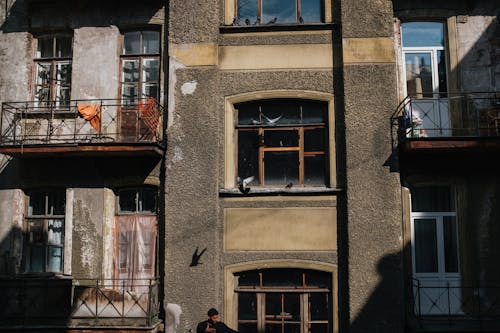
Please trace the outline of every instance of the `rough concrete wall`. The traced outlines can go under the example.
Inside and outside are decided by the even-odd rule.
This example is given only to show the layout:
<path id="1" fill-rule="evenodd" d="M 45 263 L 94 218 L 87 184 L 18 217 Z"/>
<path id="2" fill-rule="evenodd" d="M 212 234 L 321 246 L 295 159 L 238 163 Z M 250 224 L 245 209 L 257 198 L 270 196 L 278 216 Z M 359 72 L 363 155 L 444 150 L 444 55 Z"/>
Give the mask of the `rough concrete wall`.
<path id="1" fill-rule="evenodd" d="M 345 76 L 346 163 L 347 183 L 349 265 L 349 297 L 352 332 L 401 332 L 403 319 L 403 300 L 401 256 L 401 200 L 398 173 L 390 173 L 389 167 L 384 167 L 391 154 L 390 132 L 387 125 L 395 104 L 396 98 L 395 66 L 391 64 L 381 65 L 346 66 L 344 70 Z"/>
<path id="2" fill-rule="evenodd" d="M 4 190 L 0 190 L 0 276 L 10 276 L 20 272 L 21 265 L 22 233 L 22 222 L 24 211 L 24 197 L 21 191 L 12 189 L 8 189 Z"/>
<path id="3" fill-rule="evenodd" d="M 223 1 L 217 0 L 197 1 L 199 0 L 186 0 L 182 1 L 169 1 L 170 10 L 168 31 L 169 29 L 169 42 L 178 44 L 187 43 L 212 42 L 216 42 L 218 37 L 219 19 L 219 12 L 217 9 L 221 8 Z"/>
<path id="4" fill-rule="evenodd" d="M 9 101 L 25 101 L 29 100 L 29 84 L 31 76 L 31 68 L 30 64 L 32 57 L 31 38 L 29 34 L 25 32 L 14 32 L 10 33 L 0 32 L 0 62 L 3 64 L 0 67 L 0 102 Z"/>
<path id="5" fill-rule="evenodd" d="M 351 37 L 355 37 L 359 38 L 366 37 L 384 37 L 392 35 L 392 5 L 390 0 L 373 0 L 368 2 L 359 0 L 353 1 L 341 1 L 341 7 L 342 17 L 341 21 L 342 27 L 342 37 L 346 38 Z"/>
<path id="6" fill-rule="evenodd" d="M 110 27 L 86 27 L 75 29 L 74 33 L 73 56 L 73 70 L 72 93 L 72 99 L 117 98 L 118 94 L 119 74 L 119 52 L 118 48 L 119 42 L 119 31 L 117 27 L 114 26 Z"/>
<path id="7" fill-rule="evenodd" d="M 472 16 L 464 17 L 457 25 L 458 48 L 462 89 L 466 91 L 482 92 L 487 91 L 492 91 L 500 89 L 500 44 L 498 35 L 500 32 L 499 22 L 496 16 Z"/>
<path id="8" fill-rule="evenodd" d="M 73 217 L 73 237 L 72 260 L 72 274 L 77 277 L 84 278 L 93 278 L 100 277 L 102 272 L 102 238 L 104 207 L 103 208 L 104 198 L 103 189 L 92 189 L 74 188 Z"/>

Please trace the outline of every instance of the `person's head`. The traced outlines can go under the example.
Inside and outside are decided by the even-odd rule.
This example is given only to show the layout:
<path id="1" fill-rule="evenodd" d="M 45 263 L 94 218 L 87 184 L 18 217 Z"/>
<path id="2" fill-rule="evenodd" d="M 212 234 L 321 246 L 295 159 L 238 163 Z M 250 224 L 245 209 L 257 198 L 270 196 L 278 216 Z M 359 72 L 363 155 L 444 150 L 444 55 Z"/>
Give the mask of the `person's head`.
<path id="1" fill-rule="evenodd" d="M 211 322 L 215 323 L 219 321 L 219 312 L 214 308 L 210 308 L 207 313 L 208 317 Z"/>

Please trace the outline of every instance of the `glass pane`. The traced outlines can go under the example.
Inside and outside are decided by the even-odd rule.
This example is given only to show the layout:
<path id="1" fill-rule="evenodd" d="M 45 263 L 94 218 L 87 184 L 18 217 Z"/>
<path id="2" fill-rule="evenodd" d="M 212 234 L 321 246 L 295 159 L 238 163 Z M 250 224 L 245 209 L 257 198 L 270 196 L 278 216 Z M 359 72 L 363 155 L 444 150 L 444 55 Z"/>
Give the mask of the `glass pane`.
<path id="1" fill-rule="evenodd" d="M 36 83 L 40 85 L 45 85 L 50 84 L 51 63 L 42 63 L 38 62 L 36 67 L 37 67 Z"/>
<path id="2" fill-rule="evenodd" d="M 401 24 L 403 46 L 409 47 L 430 46 L 444 46 L 444 27 L 443 23 L 437 22 L 409 22 Z"/>
<path id="3" fill-rule="evenodd" d="M 64 237 L 64 220 L 49 220 L 48 223 L 48 239 L 47 243 L 50 245 L 63 245 Z"/>
<path id="4" fill-rule="evenodd" d="M 39 58 L 49 58 L 53 57 L 53 37 L 42 37 L 37 39 L 37 53 L 36 57 Z"/>
<path id="5" fill-rule="evenodd" d="M 139 54 L 140 52 L 140 32 L 136 31 L 132 32 L 128 32 L 124 33 L 124 43 L 123 54 Z"/>
<path id="6" fill-rule="evenodd" d="M 240 25 L 247 24 L 245 25 L 253 24 L 256 22 L 257 18 L 257 0 L 237 0 L 238 20 Z"/>
<path id="7" fill-rule="evenodd" d="M 439 92 L 442 93 L 446 93 L 447 91 L 446 67 L 446 61 L 445 52 L 443 51 L 437 51 L 438 71 Z M 441 94 L 440 96 L 442 97 L 446 97 L 446 95 Z"/>
<path id="8" fill-rule="evenodd" d="M 142 36 L 143 38 L 142 53 L 145 54 L 152 54 L 159 53 L 160 51 L 160 33 L 157 31 L 144 31 Z"/>
<path id="9" fill-rule="evenodd" d="M 306 273 L 306 285 L 309 286 L 313 286 L 323 288 L 331 288 L 331 274 L 326 272 L 315 271 L 309 270 L 310 271 L 305 271 Z"/>
<path id="10" fill-rule="evenodd" d="M 324 293 L 310 293 L 309 296 L 309 306 L 310 310 L 311 320 L 328 320 L 329 318 L 330 308 L 329 310 L 328 294 Z"/>
<path id="11" fill-rule="evenodd" d="M 138 82 L 139 80 L 139 61 L 140 60 L 137 59 L 133 60 L 123 60 L 122 82 Z"/>
<path id="12" fill-rule="evenodd" d="M 302 270 L 290 269 L 271 269 L 267 270 L 263 270 L 263 286 L 271 286 L 276 287 L 280 286 L 297 287 L 302 286 Z"/>
<path id="13" fill-rule="evenodd" d="M 65 215 L 65 191 L 59 191 L 51 193 L 50 192 L 49 199 L 49 204 L 51 207 L 50 211 L 51 211 L 53 215 Z"/>
<path id="14" fill-rule="evenodd" d="M 328 324 L 318 323 L 314 323 L 310 324 L 310 333 L 327 333 L 329 332 L 328 328 Z"/>
<path id="15" fill-rule="evenodd" d="M 60 37 L 56 37 L 56 57 L 71 57 L 72 55 L 72 37 L 70 36 L 58 36 Z"/>
<path id="16" fill-rule="evenodd" d="M 238 320 L 257 320 L 257 302 L 255 293 L 238 293 Z"/>
<path id="17" fill-rule="evenodd" d="M 274 324 L 266 323 L 265 329 L 265 333 L 283 333 L 282 330 L 282 325 L 280 324 Z"/>
<path id="18" fill-rule="evenodd" d="M 156 212 L 156 190 L 150 189 L 144 189 L 140 191 L 140 211 L 144 212 L 148 212 L 152 213 Z"/>
<path id="19" fill-rule="evenodd" d="M 61 247 L 57 247 L 49 246 L 48 251 L 48 256 L 47 271 L 52 272 L 61 272 L 62 270 L 63 258 L 63 252 Z"/>
<path id="20" fill-rule="evenodd" d="M 122 84 L 122 97 L 124 105 L 133 105 L 137 104 L 138 90 L 138 84 Z"/>
<path id="21" fill-rule="evenodd" d="M 265 130 L 264 133 L 264 147 L 299 147 L 299 139 L 298 130 Z"/>
<path id="22" fill-rule="evenodd" d="M 415 264 L 417 273 L 425 273 L 438 272 L 436 225 L 435 219 L 414 219 L 415 239 Z"/>
<path id="23" fill-rule="evenodd" d="M 243 272 L 235 274 L 236 277 L 237 275 L 238 281 L 238 286 L 260 286 L 260 276 L 258 271 L 246 271 L 248 272 Z"/>
<path id="24" fill-rule="evenodd" d="M 243 179 L 254 176 L 254 181 L 250 184 L 258 184 L 259 167 L 258 162 L 259 138 L 258 131 L 246 131 L 238 130 L 238 176 Z"/>
<path id="25" fill-rule="evenodd" d="M 327 181 L 326 172 L 327 168 L 326 161 L 326 155 L 304 155 L 304 183 L 308 185 L 315 185 L 320 186 L 327 185 Z"/>
<path id="26" fill-rule="evenodd" d="M 30 194 L 29 198 L 28 215 L 45 215 L 46 213 L 46 209 L 45 205 L 46 201 L 46 196 L 44 192 L 34 192 Z"/>
<path id="27" fill-rule="evenodd" d="M 262 0 L 262 24 L 265 24 L 273 22 L 276 23 L 294 23 L 298 21 L 296 15 L 297 11 L 296 4 L 296 0 Z"/>
<path id="28" fill-rule="evenodd" d="M 35 98 L 38 103 L 37 107 L 38 106 L 44 106 L 49 104 L 50 98 L 50 88 L 48 87 L 36 86 Z"/>
<path id="29" fill-rule="evenodd" d="M 26 270 L 29 272 L 43 272 L 44 270 L 44 266 L 45 248 L 43 247 L 34 246 L 28 248 L 28 255 L 26 265 L 27 265 Z"/>
<path id="30" fill-rule="evenodd" d="M 429 53 L 406 53 L 405 58 L 407 90 L 407 95 L 414 97 L 433 97 L 433 91 L 434 91 L 432 79 L 431 54 Z"/>
<path id="31" fill-rule="evenodd" d="M 119 194 L 119 211 L 122 212 L 136 212 L 137 208 L 136 203 L 136 197 L 137 191 L 135 190 L 121 190 Z"/>
<path id="32" fill-rule="evenodd" d="M 450 187 L 444 186 L 430 186 L 428 187 L 415 187 L 411 189 L 411 203 L 413 212 L 455 212 L 455 202 L 453 192 Z"/>
<path id="33" fill-rule="evenodd" d="M 71 80 L 72 66 L 70 62 L 60 62 L 56 64 L 56 74 L 57 84 L 60 85 L 67 85 L 71 83 Z"/>
<path id="34" fill-rule="evenodd" d="M 457 234 L 457 230 L 456 221 L 455 217 L 445 216 L 443 219 L 444 245 L 445 263 L 445 272 L 458 272 L 458 255 Z"/>
<path id="35" fill-rule="evenodd" d="M 300 323 L 285 323 L 284 326 L 284 333 L 300 333 Z"/>
<path id="36" fill-rule="evenodd" d="M 281 320 L 282 308 L 282 294 L 280 293 L 269 293 L 265 295 L 265 317 L 266 321 L 268 320 L 272 321 L 277 320 Z"/>
<path id="37" fill-rule="evenodd" d="M 314 129 L 304 129 L 304 151 L 307 152 L 320 151 L 322 152 L 326 150 L 326 132 L 325 128 L 316 128 Z"/>
<path id="38" fill-rule="evenodd" d="M 283 319 L 283 320 L 288 321 L 299 321 L 301 320 L 300 311 L 300 294 L 296 293 L 290 293 L 282 295 L 284 296 L 284 312 L 282 313 Z"/>
<path id="39" fill-rule="evenodd" d="M 36 220 L 32 221 L 28 221 L 28 242 L 32 244 L 43 244 L 45 243 L 45 239 L 43 225 L 44 224 L 43 220 Z"/>
<path id="40" fill-rule="evenodd" d="M 238 332 L 241 333 L 256 333 L 257 331 L 257 324 L 256 322 L 254 323 L 239 323 L 238 326 Z"/>
<path id="41" fill-rule="evenodd" d="M 322 21 L 322 1 L 320 0 L 301 0 L 301 13 L 300 13 L 304 23 L 317 23 Z"/>
<path id="42" fill-rule="evenodd" d="M 159 79 L 159 59 L 157 58 L 147 58 L 142 60 L 143 61 L 142 68 L 142 76 L 141 80 L 142 82 L 151 81 L 158 81 Z"/>
<path id="43" fill-rule="evenodd" d="M 155 100 L 159 100 L 159 93 L 158 84 L 156 83 L 148 83 L 142 85 L 143 90 L 142 93 L 141 98 L 151 97 L 155 99 Z"/>
<path id="44" fill-rule="evenodd" d="M 58 107 L 62 106 L 66 106 L 70 104 L 70 93 L 71 91 L 69 87 L 59 87 L 56 93 L 56 106 Z"/>
<path id="45" fill-rule="evenodd" d="M 264 181 L 266 185 L 282 185 L 284 186 L 290 183 L 298 184 L 299 176 L 299 152 L 264 152 Z"/>
<path id="46" fill-rule="evenodd" d="M 301 102 L 300 107 L 301 108 L 302 122 L 305 124 L 314 124 L 321 123 L 326 124 L 328 119 L 327 114 L 327 103 L 319 101 L 312 101 L 306 100 Z"/>

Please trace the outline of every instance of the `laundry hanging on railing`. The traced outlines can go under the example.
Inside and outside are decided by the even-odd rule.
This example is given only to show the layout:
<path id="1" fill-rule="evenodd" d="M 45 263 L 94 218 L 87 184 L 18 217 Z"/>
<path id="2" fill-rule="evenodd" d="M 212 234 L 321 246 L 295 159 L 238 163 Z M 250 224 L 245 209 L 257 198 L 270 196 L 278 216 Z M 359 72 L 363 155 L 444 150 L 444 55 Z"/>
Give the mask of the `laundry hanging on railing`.
<path id="1" fill-rule="evenodd" d="M 150 97 L 144 101 L 140 101 L 139 106 L 139 110 L 141 118 L 146 126 L 147 126 L 153 135 L 156 135 L 158 127 L 159 119 L 159 115 L 156 100 Z"/>
<path id="2" fill-rule="evenodd" d="M 78 105 L 78 111 L 81 116 L 86 120 L 89 121 L 90 125 L 99 132 L 101 132 L 101 106 L 98 104 L 86 104 L 84 105 Z"/>

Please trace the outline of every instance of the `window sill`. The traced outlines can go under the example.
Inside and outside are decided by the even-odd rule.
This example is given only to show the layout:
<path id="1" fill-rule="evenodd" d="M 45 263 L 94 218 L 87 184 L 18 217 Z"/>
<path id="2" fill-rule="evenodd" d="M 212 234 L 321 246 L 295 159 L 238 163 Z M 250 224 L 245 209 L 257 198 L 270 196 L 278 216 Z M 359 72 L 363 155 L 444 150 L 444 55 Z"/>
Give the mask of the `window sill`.
<path id="1" fill-rule="evenodd" d="M 219 189 L 219 197 L 244 197 L 267 196 L 301 196 L 305 195 L 314 196 L 319 196 L 337 194 L 343 191 L 342 189 L 338 188 L 316 187 L 299 187 L 287 189 L 285 188 L 259 187 L 251 187 L 250 191 L 246 194 L 242 193 L 239 189 L 235 188 Z"/>
<path id="2" fill-rule="evenodd" d="M 313 23 L 311 24 L 281 24 L 265 25 L 228 25 L 220 26 L 219 29 L 220 33 L 226 34 L 237 33 L 262 32 L 294 31 L 331 30 L 337 27 L 339 25 L 335 23 Z"/>

